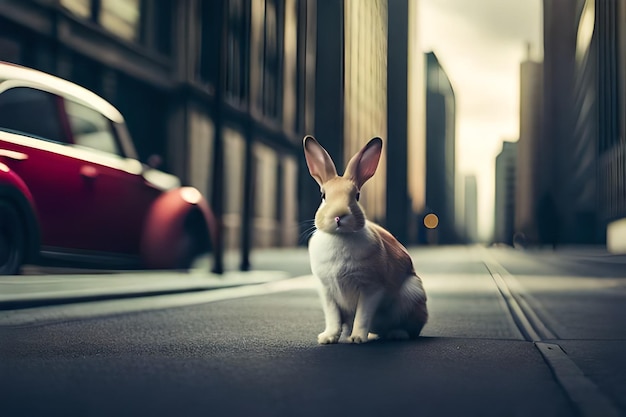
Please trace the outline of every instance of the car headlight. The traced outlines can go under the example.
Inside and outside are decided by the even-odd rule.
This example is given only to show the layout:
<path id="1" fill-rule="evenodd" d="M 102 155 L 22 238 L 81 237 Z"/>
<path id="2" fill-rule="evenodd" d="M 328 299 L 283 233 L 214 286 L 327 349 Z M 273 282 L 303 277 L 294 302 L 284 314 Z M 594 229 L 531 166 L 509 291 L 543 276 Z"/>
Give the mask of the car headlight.
<path id="1" fill-rule="evenodd" d="M 196 189 L 192 187 L 184 187 L 180 189 L 180 194 L 184 201 L 185 201 L 190 204 L 195 205 L 199 203 L 202 199 L 202 196 L 200 192 Z"/>

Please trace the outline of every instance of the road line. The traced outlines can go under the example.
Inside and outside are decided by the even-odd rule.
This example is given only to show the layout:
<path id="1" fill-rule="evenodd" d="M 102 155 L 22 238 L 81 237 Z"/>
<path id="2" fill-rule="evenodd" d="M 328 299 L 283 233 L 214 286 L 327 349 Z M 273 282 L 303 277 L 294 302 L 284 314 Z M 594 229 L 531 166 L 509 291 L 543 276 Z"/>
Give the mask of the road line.
<path id="1" fill-rule="evenodd" d="M 558 337 L 544 322 L 526 300 L 524 296 L 530 297 L 515 278 L 500 264 L 489 254 L 485 253 L 487 259 L 484 263 L 487 269 L 491 275 L 498 289 L 505 300 L 517 325 L 528 341 L 537 341 L 558 339 Z"/>
<path id="2" fill-rule="evenodd" d="M 521 295 L 526 293 L 520 283 L 498 262 L 488 253 L 484 250 L 485 265 L 508 306 L 516 324 L 529 341 L 533 342 L 552 371 L 559 384 L 582 417 L 619 417 L 621 414 L 619 410 L 591 379 L 586 376 L 583 372 L 558 344 L 542 342 L 542 340 L 559 338 L 543 322 Z M 511 290 L 510 285 L 515 286 L 515 291 Z"/>
<path id="3" fill-rule="evenodd" d="M 202 304 L 240 298 L 264 295 L 301 289 L 316 288 L 316 281 L 312 275 L 265 283 L 188 293 L 134 298 L 130 299 L 100 301 L 92 302 L 4 311 L 0 315 L 0 327 L 20 327 L 44 325 L 88 318 L 123 314 L 179 307 Z"/>
<path id="4" fill-rule="evenodd" d="M 498 290 L 504 299 L 506 304 L 507 305 L 515 323 L 527 341 L 539 341 L 541 338 L 533 326 L 522 308 L 498 272 L 491 271 L 488 265 L 487 267 L 495 283 Z"/>
<path id="5" fill-rule="evenodd" d="M 582 417 L 593 417 L 597 416 L 610 417 L 618 417 L 621 415 L 616 407 L 607 396 L 605 396 L 595 383 L 585 376 L 581 369 L 574 363 L 558 344 L 539 342 L 534 343 L 552 370 L 557 380 L 570 399 L 576 406 Z"/>

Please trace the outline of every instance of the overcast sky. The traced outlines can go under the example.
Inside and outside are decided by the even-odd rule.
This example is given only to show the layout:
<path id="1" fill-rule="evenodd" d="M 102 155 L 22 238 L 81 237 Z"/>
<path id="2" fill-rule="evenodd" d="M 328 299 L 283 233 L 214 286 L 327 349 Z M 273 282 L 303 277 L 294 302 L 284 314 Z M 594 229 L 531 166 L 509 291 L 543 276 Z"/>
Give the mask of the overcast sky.
<path id="1" fill-rule="evenodd" d="M 449 77 L 456 95 L 457 127 L 456 133 L 457 155 L 457 187 L 461 187 L 463 175 L 475 174 L 478 180 L 479 216 L 479 234 L 484 239 L 490 238 L 493 228 L 494 177 L 495 159 L 501 149 L 503 140 L 517 141 L 519 131 L 519 64 L 526 56 L 526 42 L 532 43 L 532 58 L 541 60 L 542 48 L 542 27 L 541 0 L 420 0 L 420 41 L 424 52 L 434 51 Z"/>

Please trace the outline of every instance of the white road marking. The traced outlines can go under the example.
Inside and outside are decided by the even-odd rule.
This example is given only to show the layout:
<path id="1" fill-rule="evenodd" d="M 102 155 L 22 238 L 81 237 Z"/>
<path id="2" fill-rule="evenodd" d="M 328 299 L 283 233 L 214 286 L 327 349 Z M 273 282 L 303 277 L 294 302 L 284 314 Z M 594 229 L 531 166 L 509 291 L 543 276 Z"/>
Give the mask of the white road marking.
<path id="1" fill-rule="evenodd" d="M 501 293 L 509 306 L 512 314 L 522 333 L 527 334 L 527 339 L 532 341 L 552 370 L 558 382 L 577 409 L 582 417 L 593 417 L 597 416 L 610 417 L 617 417 L 621 415 L 618 409 L 593 381 L 587 377 L 576 364 L 557 343 L 548 343 L 541 341 L 553 339 L 558 341 L 558 337 L 547 327 L 523 297 L 531 297 L 515 278 L 485 250 L 482 255 L 486 259 L 485 263 Z"/>
<path id="2" fill-rule="evenodd" d="M 616 407 L 589 378 L 586 377 L 582 371 L 569 357 L 558 344 L 537 342 L 535 344 L 550 367 L 559 383 L 563 387 L 570 399 L 577 407 L 581 416 L 586 417 L 602 416 L 605 417 L 618 417 L 621 415 Z"/>
<path id="3" fill-rule="evenodd" d="M 128 299 L 99 301 L 4 311 L 0 312 L 0 327 L 20 327 L 41 325 L 104 316 L 114 315 L 194 305 L 226 300 L 277 293 L 301 289 L 313 289 L 317 285 L 314 276 L 303 276 L 260 284 L 179 294 L 143 297 Z"/>

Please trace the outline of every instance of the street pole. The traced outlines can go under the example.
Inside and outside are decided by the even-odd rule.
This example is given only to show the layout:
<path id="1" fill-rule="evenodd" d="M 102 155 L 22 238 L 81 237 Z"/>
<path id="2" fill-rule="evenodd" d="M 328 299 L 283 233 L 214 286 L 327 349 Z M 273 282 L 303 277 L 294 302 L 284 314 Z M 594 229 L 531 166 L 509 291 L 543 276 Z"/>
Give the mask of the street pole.
<path id="1" fill-rule="evenodd" d="M 241 256 L 240 271 L 247 271 L 251 269 L 250 254 L 252 243 L 253 193 L 253 173 L 254 169 L 253 162 L 253 135 L 254 135 L 251 98 L 251 67 L 250 63 L 251 27 L 251 22 L 250 13 L 246 13 L 246 32 L 244 35 L 249 41 L 245 43 L 246 47 L 245 55 L 248 61 L 244 64 L 249 70 L 246 79 L 246 111 L 244 137 L 245 135 L 244 175 L 243 204 L 241 240 Z"/>
<path id="2" fill-rule="evenodd" d="M 219 52 L 216 79 L 215 92 L 215 113 L 215 137 L 213 155 L 212 190 L 212 208 L 217 221 L 217 240 L 214 245 L 214 259 L 213 272 L 221 275 L 224 271 L 223 259 L 224 249 L 223 245 L 224 241 L 223 232 L 223 204 L 224 172 L 223 131 L 224 99 L 226 48 L 226 12 L 225 4 L 226 0 L 214 0 L 218 2 L 217 11 L 219 28 L 218 37 Z"/>
<path id="3" fill-rule="evenodd" d="M 247 128 L 245 134 L 246 138 L 244 166 L 244 195 L 242 219 L 241 250 L 241 258 L 240 271 L 246 271 L 250 270 L 251 266 L 250 258 L 252 234 L 252 219 L 253 215 L 252 210 L 253 204 L 252 179 L 254 167 L 253 167 L 252 144 L 252 128 Z M 248 122 L 249 126 L 252 123 Z"/>

